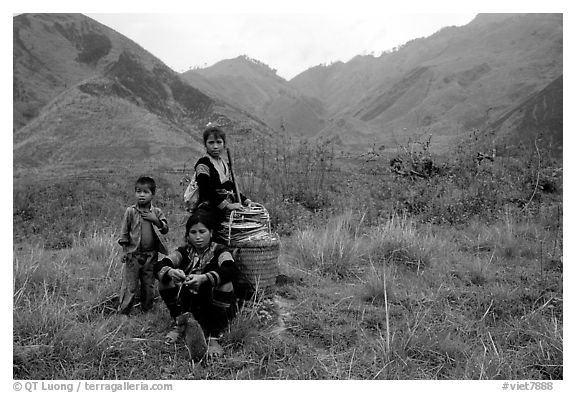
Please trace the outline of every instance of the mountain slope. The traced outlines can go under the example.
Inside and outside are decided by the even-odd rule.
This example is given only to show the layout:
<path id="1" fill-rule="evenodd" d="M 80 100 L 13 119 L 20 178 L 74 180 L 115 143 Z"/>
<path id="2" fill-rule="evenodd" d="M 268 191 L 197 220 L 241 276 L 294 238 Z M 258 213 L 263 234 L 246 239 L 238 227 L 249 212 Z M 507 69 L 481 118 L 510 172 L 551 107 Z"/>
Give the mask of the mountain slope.
<path id="1" fill-rule="evenodd" d="M 461 27 L 447 27 L 429 37 L 410 41 L 394 52 L 383 53 L 380 57 L 358 56 L 348 62 L 312 68 L 295 77 L 289 82 L 294 88 L 323 102 L 329 116 L 348 125 L 355 124 L 364 129 L 357 132 L 375 129 L 375 133 L 365 138 L 364 143 L 377 141 L 389 142 L 398 137 L 404 138 L 416 132 L 430 132 L 441 137 L 449 137 L 463 130 L 485 126 L 551 82 L 562 73 L 562 61 L 563 43 L 561 14 L 481 14 L 469 24 Z M 341 131 L 332 122 L 330 130 L 323 130 L 320 134 L 328 136 Z"/>
<path id="2" fill-rule="evenodd" d="M 184 162 L 193 154 L 201 154 L 201 144 L 189 135 L 189 131 L 148 110 L 147 107 L 113 94 L 94 95 L 94 90 L 87 93 L 83 90 L 110 86 L 116 88 L 105 79 L 93 79 L 76 88 L 68 90 L 49 103 L 38 116 L 14 134 L 14 168 L 22 168 L 67 165 L 73 164 L 76 168 L 141 166 L 145 162 L 147 167 L 164 165 L 171 167 Z"/>
<path id="3" fill-rule="evenodd" d="M 321 101 L 314 98 L 304 96 L 289 85 L 287 81 L 277 75 L 275 70 L 260 62 L 245 56 L 240 56 L 236 58 L 221 61 L 208 68 L 190 70 L 182 74 L 183 78 L 193 86 L 212 96 L 217 97 L 256 115 L 277 131 L 287 131 L 293 134 L 304 136 L 310 136 L 323 127 L 325 110 Z"/>
<path id="4" fill-rule="evenodd" d="M 85 165 L 130 165 L 139 163 L 149 165 L 180 165 L 194 153 L 202 151 L 201 130 L 208 121 L 218 121 L 233 133 L 241 128 L 270 136 L 272 131 L 262 121 L 219 100 L 205 94 L 182 81 L 180 76 L 133 42 L 110 29 L 80 14 L 23 14 L 14 18 L 14 167 L 38 166 L 44 163 Z"/>
<path id="5" fill-rule="evenodd" d="M 45 104 L 68 88 L 89 77 L 100 74 L 124 52 L 133 53 L 148 68 L 163 66 L 161 62 L 134 43 L 108 28 L 80 14 L 23 14 L 13 18 L 13 54 L 14 106 L 15 114 L 14 123 L 16 130 L 36 115 Z"/>
<path id="6" fill-rule="evenodd" d="M 558 155 L 562 155 L 563 139 L 563 77 L 560 76 L 542 90 L 532 95 L 524 102 L 504 115 L 488 127 L 494 130 L 503 144 L 516 146 L 520 143 L 531 146 L 537 138 L 543 138 L 542 143 L 551 147 Z"/>

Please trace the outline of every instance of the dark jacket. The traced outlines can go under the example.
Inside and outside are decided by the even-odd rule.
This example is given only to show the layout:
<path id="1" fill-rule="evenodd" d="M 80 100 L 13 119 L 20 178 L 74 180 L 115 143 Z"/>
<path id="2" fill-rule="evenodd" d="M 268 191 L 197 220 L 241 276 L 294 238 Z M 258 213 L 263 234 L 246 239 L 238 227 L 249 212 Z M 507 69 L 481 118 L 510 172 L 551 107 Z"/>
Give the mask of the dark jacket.
<path id="1" fill-rule="evenodd" d="M 133 205 L 127 208 L 123 217 L 120 235 L 118 242 L 123 248 L 123 252 L 130 253 L 136 251 L 140 245 L 141 237 L 141 216 L 137 205 Z M 156 251 L 166 255 L 168 254 L 166 247 L 166 241 L 163 235 L 165 235 L 169 230 L 168 223 L 161 209 L 151 206 L 151 210 L 163 224 L 161 230 L 154 225 L 152 225 L 155 234 L 158 240 L 158 247 Z"/>
<path id="2" fill-rule="evenodd" d="M 154 274 L 159 281 L 168 282 L 171 278 L 166 274 L 171 268 L 182 269 L 186 275 L 193 274 L 206 274 L 213 288 L 220 288 L 236 280 L 238 276 L 238 269 L 228 248 L 222 245 L 213 242 L 209 248 L 203 255 L 199 255 L 192 246 L 184 246 L 180 247 L 161 260 L 157 261 L 154 267 Z"/>
<path id="3" fill-rule="evenodd" d="M 224 211 L 228 203 L 238 202 L 234 190 L 234 185 L 229 174 L 227 180 L 222 182 L 218 172 L 211 161 L 209 157 L 205 156 L 198 160 L 195 166 L 195 175 L 199 190 L 199 198 L 198 205 L 207 205 L 212 209 L 216 209 L 220 211 Z M 241 194 L 241 201 L 243 204 L 247 197 Z"/>
<path id="4" fill-rule="evenodd" d="M 195 319 L 199 322 L 206 334 L 216 336 L 220 334 L 237 312 L 237 297 L 235 291 L 234 283 L 237 279 L 239 272 L 228 249 L 224 246 L 213 242 L 208 250 L 202 255 L 198 254 L 191 246 L 180 247 L 166 257 L 156 262 L 154 266 L 154 275 L 159 281 L 158 286 L 159 292 L 173 319 L 185 312 L 192 312 Z M 194 292 L 190 291 L 186 286 L 173 281 L 167 272 L 172 268 L 182 269 L 186 275 L 193 274 L 206 274 L 209 280 L 205 282 Z"/>

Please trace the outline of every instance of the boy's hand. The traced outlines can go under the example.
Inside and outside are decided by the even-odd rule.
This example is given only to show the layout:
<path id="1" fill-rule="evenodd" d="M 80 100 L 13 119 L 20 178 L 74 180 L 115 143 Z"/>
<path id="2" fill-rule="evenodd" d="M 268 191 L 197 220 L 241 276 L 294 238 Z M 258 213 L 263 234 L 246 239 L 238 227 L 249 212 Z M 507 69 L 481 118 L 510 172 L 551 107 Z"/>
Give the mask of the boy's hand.
<path id="1" fill-rule="evenodd" d="M 158 227 L 162 227 L 162 224 L 155 214 L 151 211 L 146 211 L 148 212 L 141 212 L 141 215 L 143 219 L 151 222 L 157 226 Z"/>

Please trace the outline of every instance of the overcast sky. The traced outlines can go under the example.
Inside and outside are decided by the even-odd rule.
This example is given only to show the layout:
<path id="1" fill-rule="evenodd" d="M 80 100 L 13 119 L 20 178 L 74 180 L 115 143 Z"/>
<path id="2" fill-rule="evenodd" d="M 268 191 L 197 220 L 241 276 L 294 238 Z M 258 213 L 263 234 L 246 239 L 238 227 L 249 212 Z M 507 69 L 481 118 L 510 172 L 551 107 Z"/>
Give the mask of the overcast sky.
<path id="1" fill-rule="evenodd" d="M 123 13 L 86 13 L 90 17 L 128 37 L 160 59 L 175 71 L 182 72 L 196 66 L 205 67 L 222 60 L 245 55 L 263 62 L 277 70 L 277 74 L 286 79 L 290 79 L 299 73 L 315 65 L 337 61 L 347 61 L 356 55 L 372 53 L 379 55 L 382 51 L 389 50 L 412 39 L 428 36 L 446 26 L 461 26 L 474 19 L 475 13 L 445 13 L 411 14 L 380 11 L 368 12 L 357 9 L 348 13 L 233 13 L 186 13 L 182 14 L 152 13 L 129 14 Z"/>

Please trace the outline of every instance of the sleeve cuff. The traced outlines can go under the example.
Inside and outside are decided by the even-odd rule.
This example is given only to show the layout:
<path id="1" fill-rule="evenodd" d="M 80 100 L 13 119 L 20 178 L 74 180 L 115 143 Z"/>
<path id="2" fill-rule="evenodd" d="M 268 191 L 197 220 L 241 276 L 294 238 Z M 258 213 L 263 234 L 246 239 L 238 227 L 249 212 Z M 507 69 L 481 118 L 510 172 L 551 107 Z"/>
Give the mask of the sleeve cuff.
<path id="1" fill-rule="evenodd" d="M 218 274 L 219 273 L 213 272 L 215 271 L 211 271 L 204 274 L 206 275 L 206 276 L 209 280 L 212 287 L 216 287 L 218 286 L 220 282 L 220 278 Z"/>
<path id="2" fill-rule="evenodd" d="M 168 281 L 164 279 L 168 277 L 170 276 L 167 276 L 168 271 L 172 268 L 168 266 L 164 266 L 158 273 L 158 279 L 163 282 Z"/>
<path id="3" fill-rule="evenodd" d="M 160 228 L 160 232 L 163 234 L 164 234 L 168 233 L 169 227 L 168 229 L 168 224 L 166 220 L 162 220 L 160 221 L 162 225 Z"/>
<path id="4" fill-rule="evenodd" d="M 226 199 L 225 199 L 216 207 L 221 210 L 225 210 L 229 204 L 229 201 Z"/>
<path id="5" fill-rule="evenodd" d="M 223 251 L 218 257 L 218 266 L 222 266 L 222 264 L 226 261 L 234 262 L 234 260 L 230 252 L 228 251 Z"/>

